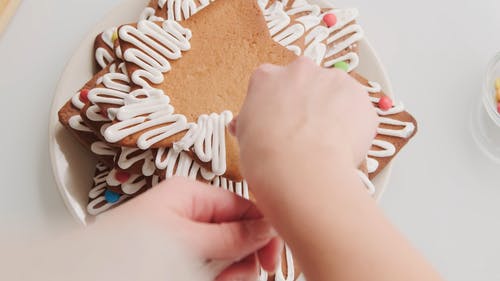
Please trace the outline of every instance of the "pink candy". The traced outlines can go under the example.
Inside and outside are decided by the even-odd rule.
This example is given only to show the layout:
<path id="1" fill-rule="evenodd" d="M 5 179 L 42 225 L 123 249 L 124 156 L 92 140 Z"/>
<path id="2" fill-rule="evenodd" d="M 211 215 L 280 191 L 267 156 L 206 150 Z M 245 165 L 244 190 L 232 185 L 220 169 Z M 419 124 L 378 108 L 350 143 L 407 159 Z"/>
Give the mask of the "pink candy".
<path id="1" fill-rule="evenodd" d="M 393 101 L 388 97 L 384 95 L 384 96 L 381 97 L 378 104 L 380 109 L 383 109 L 381 110 L 386 111 L 392 108 L 393 106 Z"/>
<path id="2" fill-rule="evenodd" d="M 327 26 L 327 27 L 331 27 L 335 25 L 337 22 L 337 18 L 335 14 L 334 14 L 328 13 L 330 14 L 326 14 L 323 18 L 323 20 Z"/>

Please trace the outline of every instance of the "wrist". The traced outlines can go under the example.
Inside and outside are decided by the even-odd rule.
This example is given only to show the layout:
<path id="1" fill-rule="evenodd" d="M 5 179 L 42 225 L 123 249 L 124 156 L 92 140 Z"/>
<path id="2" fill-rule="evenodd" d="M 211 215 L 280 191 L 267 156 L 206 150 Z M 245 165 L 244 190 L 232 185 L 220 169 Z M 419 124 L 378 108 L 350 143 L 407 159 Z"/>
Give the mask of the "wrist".
<path id="1" fill-rule="evenodd" d="M 289 182 L 310 182 L 312 178 L 325 177 L 329 177 L 344 174 L 346 170 L 353 170 L 356 168 L 349 148 L 336 145 L 318 145 L 310 149 L 304 149 L 305 146 L 293 146 L 288 144 L 267 149 L 261 152 L 254 152 L 246 157 L 242 156 L 242 166 L 246 180 L 256 185 L 252 188 L 258 189 L 268 185 L 273 186 L 272 190 L 266 187 L 266 193 L 274 190 L 289 189 L 285 185 Z M 258 193 L 258 190 L 253 191 Z"/>

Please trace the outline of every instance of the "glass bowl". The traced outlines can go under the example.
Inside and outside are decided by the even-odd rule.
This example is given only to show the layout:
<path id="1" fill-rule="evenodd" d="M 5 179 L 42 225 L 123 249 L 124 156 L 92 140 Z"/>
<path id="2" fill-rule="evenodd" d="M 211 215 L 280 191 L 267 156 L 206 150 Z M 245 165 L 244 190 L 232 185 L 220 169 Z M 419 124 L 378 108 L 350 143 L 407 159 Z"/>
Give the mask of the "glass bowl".
<path id="1" fill-rule="evenodd" d="M 496 90 L 495 87 L 495 80 L 500 77 L 500 53 L 498 53 L 491 61 L 488 66 L 482 90 L 482 96 L 480 102 L 475 108 L 473 112 L 471 125 L 472 135 L 477 144 L 486 155 L 494 161 L 500 163 L 500 114 L 497 110 L 497 103 L 495 99 Z"/>

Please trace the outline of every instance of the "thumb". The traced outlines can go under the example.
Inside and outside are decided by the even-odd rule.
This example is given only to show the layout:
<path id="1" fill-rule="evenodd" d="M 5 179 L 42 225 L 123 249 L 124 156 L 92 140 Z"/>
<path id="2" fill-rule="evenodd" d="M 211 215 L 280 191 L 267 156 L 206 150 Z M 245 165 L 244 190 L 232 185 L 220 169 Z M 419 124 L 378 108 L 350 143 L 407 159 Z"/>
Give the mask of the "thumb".
<path id="1" fill-rule="evenodd" d="M 217 260 L 239 260 L 257 251 L 261 248 L 268 244 L 270 240 L 277 236 L 276 232 L 268 221 L 264 219 L 258 219 L 216 224 L 203 224 L 197 223 L 192 233 L 197 237 L 191 241 L 197 241 L 197 248 L 201 256 L 206 259 Z"/>

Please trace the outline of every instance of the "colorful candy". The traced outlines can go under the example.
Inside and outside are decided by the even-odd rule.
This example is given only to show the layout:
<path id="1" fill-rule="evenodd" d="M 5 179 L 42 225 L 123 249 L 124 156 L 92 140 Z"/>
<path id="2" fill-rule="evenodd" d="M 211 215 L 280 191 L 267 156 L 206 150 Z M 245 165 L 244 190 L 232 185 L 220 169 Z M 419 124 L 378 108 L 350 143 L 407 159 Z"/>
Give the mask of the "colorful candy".
<path id="1" fill-rule="evenodd" d="M 337 23 L 337 18 L 335 14 L 329 13 L 323 17 L 323 20 L 327 26 L 327 27 L 331 27 L 336 25 L 335 24 Z"/>
<path id="2" fill-rule="evenodd" d="M 349 65 L 348 63 L 344 61 L 341 61 L 334 64 L 335 69 L 336 68 L 342 70 L 346 72 L 348 71 L 350 66 Z"/>
<path id="3" fill-rule="evenodd" d="M 112 36 L 112 39 L 111 37 L 113 44 L 118 38 L 118 32 L 115 31 Z"/>
<path id="4" fill-rule="evenodd" d="M 106 190 L 104 195 L 107 202 L 112 204 L 118 202 L 120 198 L 120 195 L 117 193 L 110 190 Z"/>
<path id="5" fill-rule="evenodd" d="M 119 182 L 123 184 L 124 183 L 128 181 L 131 175 L 130 174 L 130 173 L 125 172 L 121 171 L 117 171 L 115 175 L 115 179 Z"/>
<path id="6" fill-rule="evenodd" d="M 84 103 L 86 103 L 90 100 L 88 100 L 88 96 L 89 90 L 87 89 L 82 89 L 80 92 L 79 97 L 80 101 Z"/>
<path id="7" fill-rule="evenodd" d="M 378 104 L 379 104 L 379 108 L 383 110 L 383 111 L 387 111 L 393 107 L 393 102 L 389 97 L 384 95 L 384 96 L 381 97 Z"/>

